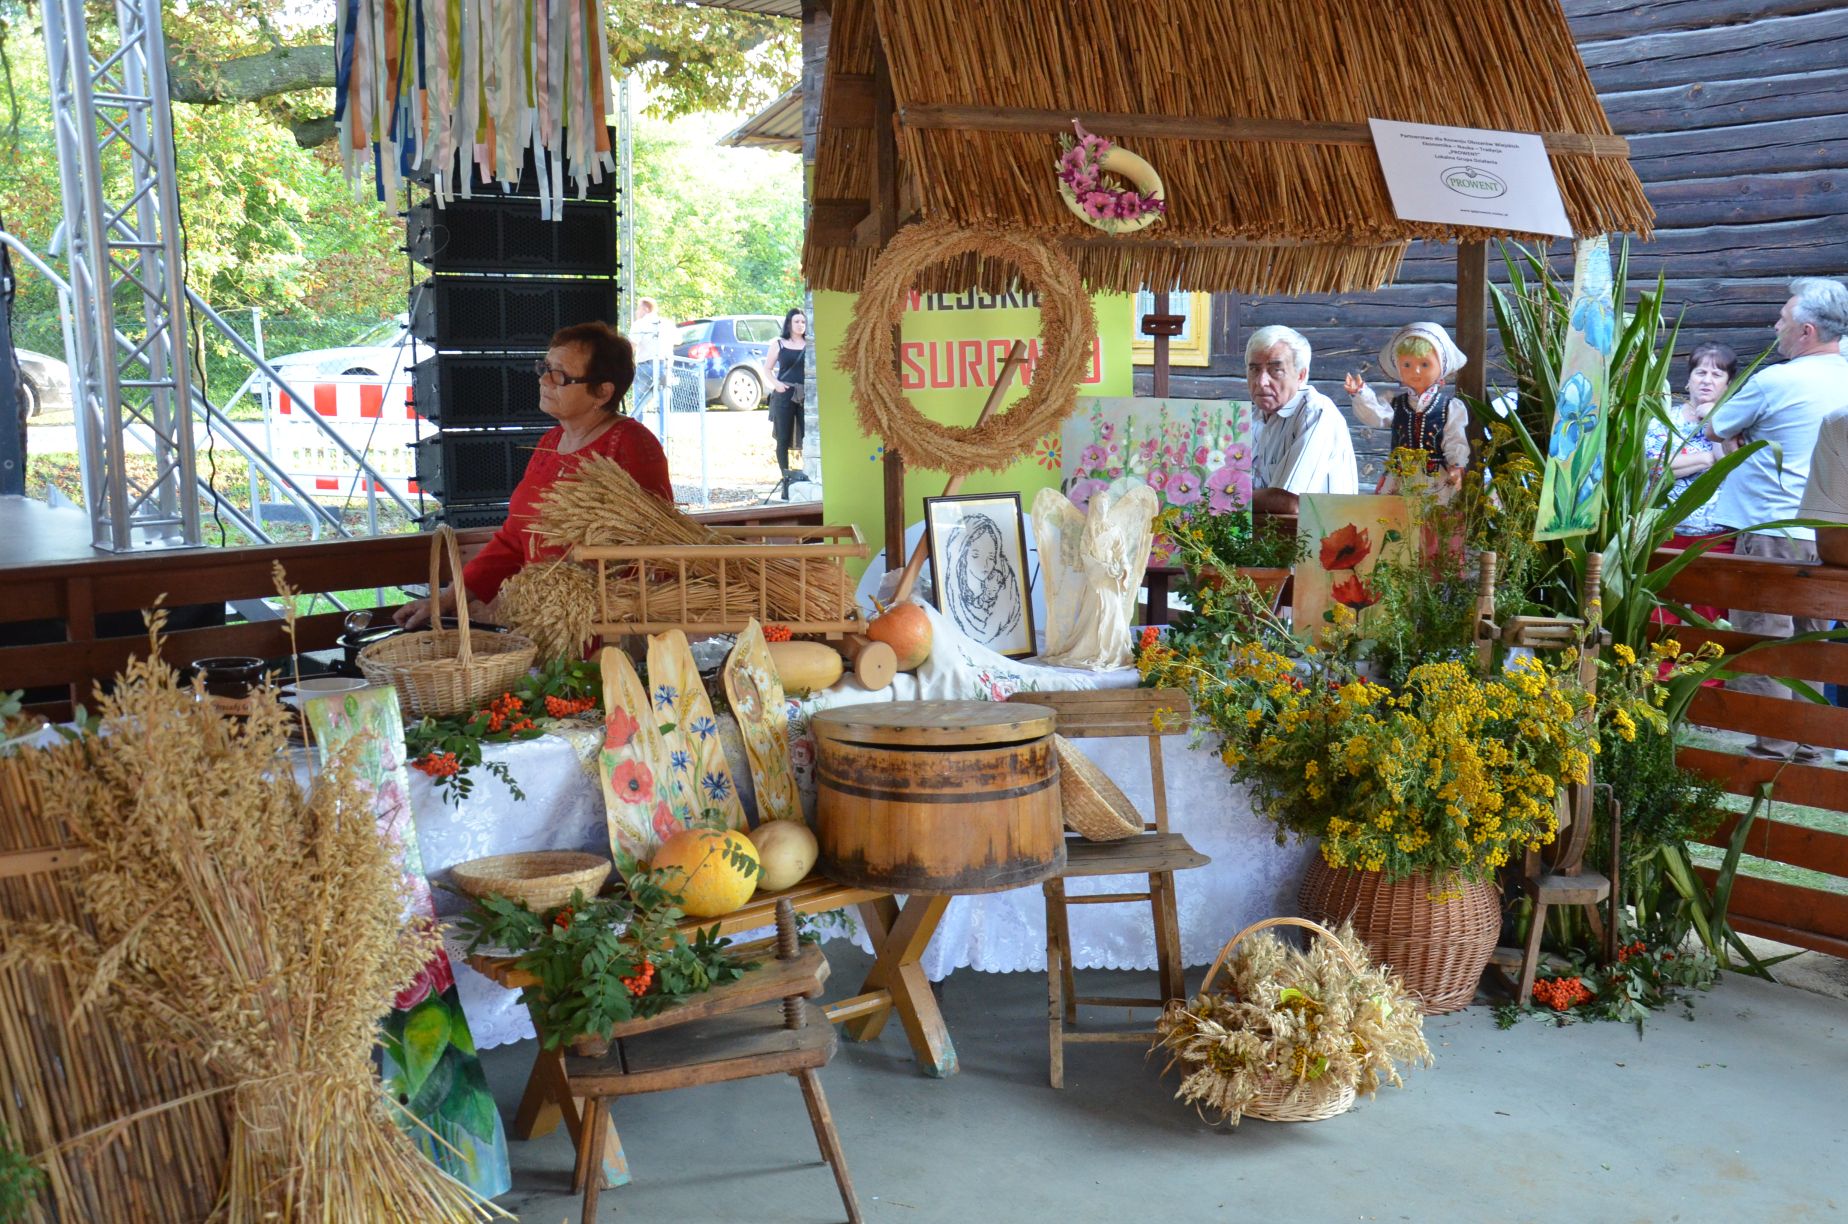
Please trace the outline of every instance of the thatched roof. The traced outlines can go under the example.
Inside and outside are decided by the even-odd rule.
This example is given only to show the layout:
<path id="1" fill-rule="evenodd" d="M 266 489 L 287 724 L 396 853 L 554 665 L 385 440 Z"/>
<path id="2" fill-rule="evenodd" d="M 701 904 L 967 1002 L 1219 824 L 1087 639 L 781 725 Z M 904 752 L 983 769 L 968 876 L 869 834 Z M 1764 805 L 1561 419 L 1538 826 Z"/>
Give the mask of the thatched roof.
<path id="1" fill-rule="evenodd" d="M 803 144 L 803 95 L 799 85 L 785 92 L 734 130 L 721 137 L 717 143 L 723 146 L 768 149 L 801 154 Z"/>
<path id="2" fill-rule="evenodd" d="M 888 61 L 896 120 L 901 216 L 1020 227 L 1065 241 L 1093 288 L 1300 293 L 1372 288 L 1390 279 L 1411 239 L 1491 239 L 1502 232 L 1402 221 L 1396 215 L 1366 127 L 1369 117 L 1543 134 L 1575 233 L 1649 232 L 1653 215 L 1619 138 L 1613 135 L 1556 0 L 1463 4 L 1448 0 L 1194 0 L 1190 3 L 1078 4 L 1062 0 L 835 0 L 804 271 L 814 288 L 857 290 L 877 250 L 877 225 L 869 216 L 875 173 L 876 58 Z M 1053 170 L 1058 136 L 1074 118 L 1150 160 L 1164 177 L 1168 217 L 1139 236 L 1106 237 L 1072 216 L 1059 197 Z M 937 287 L 965 287 L 972 268 L 950 268 Z"/>

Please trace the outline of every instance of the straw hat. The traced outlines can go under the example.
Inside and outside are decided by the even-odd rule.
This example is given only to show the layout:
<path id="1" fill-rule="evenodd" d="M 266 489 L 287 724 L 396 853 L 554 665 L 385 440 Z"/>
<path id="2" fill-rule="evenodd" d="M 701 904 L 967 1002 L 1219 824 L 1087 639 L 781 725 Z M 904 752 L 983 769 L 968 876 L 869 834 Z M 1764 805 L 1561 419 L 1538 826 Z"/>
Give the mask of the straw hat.
<path id="1" fill-rule="evenodd" d="M 1054 740 L 1060 766 L 1061 794 L 1064 824 L 1090 841 L 1115 841 L 1141 834 L 1144 830 L 1143 820 L 1133 805 L 1118 787 L 1067 738 L 1055 735 Z"/>

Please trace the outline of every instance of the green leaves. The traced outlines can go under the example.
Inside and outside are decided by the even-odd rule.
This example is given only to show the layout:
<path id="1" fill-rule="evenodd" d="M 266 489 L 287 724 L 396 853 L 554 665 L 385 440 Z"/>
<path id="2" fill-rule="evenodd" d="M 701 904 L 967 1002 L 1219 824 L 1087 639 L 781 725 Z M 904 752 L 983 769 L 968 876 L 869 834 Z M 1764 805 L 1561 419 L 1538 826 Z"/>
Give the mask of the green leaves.
<path id="1" fill-rule="evenodd" d="M 730 942 L 718 936 L 718 927 L 697 931 L 691 944 L 676 927 L 682 916 L 678 897 L 657 873 L 640 870 L 632 861 L 624 866 L 626 891 L 591 899 L 577 892 L 569 905 L 539 915 L 515 901 L 493 896 L 476 902 L 457 924 L 469 939 L 468 948 L 492 947 L 516 954 L 518 967 L 533 975 L 538 983 L 523 990 L 523 1000 L 531 1007 L 548 1049 L 587 1034 L 601 1035 L 630 1018 L 653 1015 L 690 996 L 737 977 L 755 965 L 735 963 L 726 951 Z"/>

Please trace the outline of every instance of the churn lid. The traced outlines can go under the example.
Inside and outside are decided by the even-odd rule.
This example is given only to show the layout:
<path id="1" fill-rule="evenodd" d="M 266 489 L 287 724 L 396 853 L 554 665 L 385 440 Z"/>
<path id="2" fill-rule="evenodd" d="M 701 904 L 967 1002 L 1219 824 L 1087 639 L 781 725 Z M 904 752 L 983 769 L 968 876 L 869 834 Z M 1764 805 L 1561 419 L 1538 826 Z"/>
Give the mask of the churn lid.
<path id="1" fill-rule="evenodd" d="M 813 714 L 810 725 L 818 739 L 836 742 L 928 749 L 1016 743 L 1042 738 L 1054 732 L 1056 711 L 1044 706 L 1020 702 L 933 700 L 876 702 L 827 709 Z"/>

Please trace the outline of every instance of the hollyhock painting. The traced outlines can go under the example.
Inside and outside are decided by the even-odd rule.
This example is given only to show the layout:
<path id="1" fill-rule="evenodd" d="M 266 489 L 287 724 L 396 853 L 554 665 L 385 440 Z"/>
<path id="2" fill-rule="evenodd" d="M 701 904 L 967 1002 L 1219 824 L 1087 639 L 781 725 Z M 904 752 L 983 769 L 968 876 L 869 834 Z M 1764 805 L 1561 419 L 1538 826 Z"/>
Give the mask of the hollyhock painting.
<path id="1" fill-rule="evenodd" d="M 1409 505 L 1400 496 L 1309 494 L 1302 497 L 1297 531 L 1306 544 L 1305 557 L 1295 568 L 1292 623 L 1298 638 L 1318 642 L 1336 606 L 1348 607 L 1366 621 L 1366 610 L 1379 601 L 1367 579 L 1383 553 L 1395 556 L 1410 544 Z"/>
<path id="2" fill-rule="evenodd" d="M 1142 397 L 1081 397 L 1076 411 L 1064 424 L 1059 449 L 1062 460 L 1062 489 L 1076 508 L 1085 509 L 1093 495 L 1124 475 L 1141 480 L 1156 492 L 1161 507 L 1207 504 L 1213 512 L 1245 514 L 1251 498 L 1252 413 L 1244 402 Z M 1157 536 L 1152 560 L 1159 564 L 1167 557 L 1164 542 Z"/>

